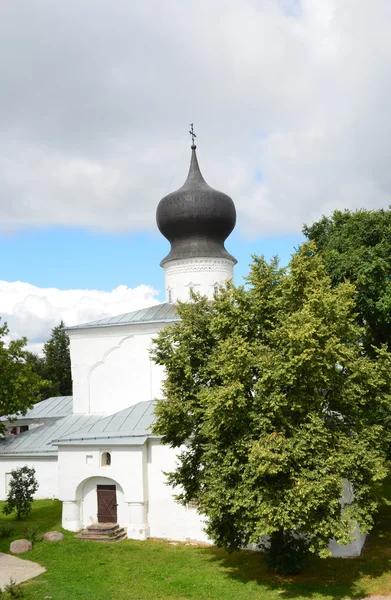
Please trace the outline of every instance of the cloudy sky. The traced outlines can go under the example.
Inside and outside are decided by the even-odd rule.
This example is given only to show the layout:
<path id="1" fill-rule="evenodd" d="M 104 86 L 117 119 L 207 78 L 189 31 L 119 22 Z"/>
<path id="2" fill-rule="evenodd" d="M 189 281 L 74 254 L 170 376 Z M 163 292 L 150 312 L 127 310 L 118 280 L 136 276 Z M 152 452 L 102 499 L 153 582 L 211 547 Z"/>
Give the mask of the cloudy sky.
<path id="1" fill-rule="evenodd" d="M 285 263 L 301 239 L 301 227 L 336 208 L 376 208 L 389 206 L 391 190 L 390 147 L 391 65 L 390 0 L 66 0 L 3 0 L 0 9 L 0 312 L 8 322 L 13 336 L 26 335 L 35 349 L 48 337 L 51 328 L 62 318 L 69 324 L 125 312 L 163 300 L 163 275 L 158 263 L 167 251 L 166 243 L 156 231 L 155 210 L 160 197 L 184 183 L 190 159 L 188 124 L 195 123 L 200 165 L 207 182 L 233 196 L 238 212 L 238 226 L 226 246 L 240 261 L 235 275 L 238 282 L 246 272 L 251 253 L 279 254 Z"/>

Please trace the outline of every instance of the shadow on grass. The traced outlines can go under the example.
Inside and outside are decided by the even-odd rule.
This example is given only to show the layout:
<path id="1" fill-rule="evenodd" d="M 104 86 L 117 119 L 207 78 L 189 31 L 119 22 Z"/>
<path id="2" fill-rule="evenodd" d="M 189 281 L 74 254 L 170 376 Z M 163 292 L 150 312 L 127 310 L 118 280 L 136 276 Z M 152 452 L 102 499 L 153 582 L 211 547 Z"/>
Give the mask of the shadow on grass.
<path id="1" fill-rule="evenodd" d="M 360 599 L 374 594 L 385 595 L 390 594 L 391 586 L 391 503 L 389 502 L 379 513 L 376 527 L 368 538 L 361 556 L 356 558 L 348 559 L 320 559 L 316 557 L 311 557 L 303 574 L 296 576 L 289 576 L 285 577 L 274 574 L 267 567 L 264 556 L 260 553 L 247 551 L 236 552 L 230 555 L 221 549 L 215 548 L 209 548 L 204 550 L 210 559 L 215 562 L 225 572 L 227 576 L 242 583 L 254 582 L 261 586 L 277 593 L 279 598 L 285 599 L 304 598 L 333 598 L 333 600 Z"/>

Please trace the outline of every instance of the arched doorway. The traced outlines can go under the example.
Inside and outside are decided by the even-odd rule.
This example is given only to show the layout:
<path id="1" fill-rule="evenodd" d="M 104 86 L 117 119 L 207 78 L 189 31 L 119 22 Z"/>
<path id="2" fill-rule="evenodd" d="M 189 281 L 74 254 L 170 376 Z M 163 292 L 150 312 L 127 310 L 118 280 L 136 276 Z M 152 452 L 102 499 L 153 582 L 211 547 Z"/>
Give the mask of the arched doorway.
<path id="1" fill-rule="evenodd" d="M 123 527 L 128 525 L 129 518 L 128 513 L 128 508 L 121 485 L 115 480 L 110 478 L 97 476 L 86 479 L 80 483 L 77 489 L 77 497 L 80 498 L 81 518 L 82 524 L 84 528 L 98 522 L 103 523 L 118 523 Z"/>

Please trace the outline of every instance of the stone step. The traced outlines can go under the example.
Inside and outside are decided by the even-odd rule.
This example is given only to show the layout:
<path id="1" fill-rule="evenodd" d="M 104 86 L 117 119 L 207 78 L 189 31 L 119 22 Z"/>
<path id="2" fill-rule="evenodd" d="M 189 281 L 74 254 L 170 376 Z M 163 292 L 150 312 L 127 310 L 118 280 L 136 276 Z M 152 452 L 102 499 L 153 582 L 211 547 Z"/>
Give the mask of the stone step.
<path id="1" fill-rule="evenodd" d="M 92 532 L 100 534 L 101 533 L 109 533 L 117 530 L 119 527 L 118 523 L 95 523 L 87 527 L 86 531 Z"/>
<path id="2" fill-rule="evenodd" d="M 124 528 L 120 528 L 118 524 L 98 523 L 90 526 L 75 536 L 76 538 L 84 540 L 105 542 L 109 542 L 120 541 L 128 537 Z"/>
<path id="3" fill-rule="evenodd" d="M 82 533 L 75 536 L 78 539 L 86 541 L 102 542 L 109 543 L 114 542 L 121 541 L 127 538 L 127 534 L 123 529 L 121 532 L 116 535 L 112 536 L 84 536 Z"/>

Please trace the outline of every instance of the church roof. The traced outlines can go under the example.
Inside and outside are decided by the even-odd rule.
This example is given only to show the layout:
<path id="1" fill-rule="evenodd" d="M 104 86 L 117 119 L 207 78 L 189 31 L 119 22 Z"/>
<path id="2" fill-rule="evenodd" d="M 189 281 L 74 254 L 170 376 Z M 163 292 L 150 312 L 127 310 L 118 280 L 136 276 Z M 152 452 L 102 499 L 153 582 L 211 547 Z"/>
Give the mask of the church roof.
<path id="1" fill-rule="evenodd" d="M 106 442 L 112 445 L 143 445 L 148 437 L 155 437 L 150 433 L 150 428 L 154 421 L 154 401 L 145 401 L 109 416 L 104 416 L 100 414 L 84 415 L 78 414 L 59 418 L 53 423 L 44 424 L 14 436 L 8 436 L 0 440 L 0 456 L 57 456 L 57 445 L 100 445 Z"/>
<path id="2" fill-rule="evenodd" d="M 164 303 L 138 310 L 112 317 L 105 318 L 98 320 L 70 327 L 66 330 L 84 329 L 88 328 L 107 327 L 122 325 L 133 324 L 163 323 L 176 321 L 179 320 L 175 305 L 171 303 Z"/>
<path id="3" fill-rule="evenodd" d="M 62 396 L 60 397 L 52 397 L 37 403 L 30 409 L 25 414 L 19 413 L 11 417 L 5 416 L 0 417 L 0 421 L 7 422 L 11 420 L 18 421 L 35 420 L 33 421 L 41 420 L 58 419 L 67 416 L 72 415 L 72 408 L 73 396 Z"/>
<path id="4" fill-rule="evenodd" d="M 169 241 L 171 245 L 170 253 L 161 261 L 161 266 L 172 260 L 200 257 L 211 257 L 229 259 L 236 263 L 236 259 L 227 252 L 224 245 L 226 239 L 234 229 L 236 221 L 236 214 L 234 202 L 228 195 L 213 188 L 207 184 L 201 173 L 196 154 L 196 147 L 193 143 L 190 167 L 187 179 L 181 188 L 165 196 L 159 203 L 156 214 L 157 225 L 160 231 Z"/>
<path id="5" fill-rule="evenodd" d="M 31 429 L 27 431 L 14 436 L 9 436 L 0 440 L 0 456 L 28 456 L 32 455 L 39 456 L 57 456 L 57 451 L 56 447 L 52 445 L 53 440 L 65 435 L 69 435 L 74 432 L 101 419 L 103 415 L 73 415 L 61 418 L 52 423 L 45 424 Z"/>
<path id="6" fill-rule="evenodd" d="M 100 445 L 105 442 L 110 442 L 110 445 L 139 445 L 144 443 L 148 437 L 153 437 L 150 432 L 150 428 L 155 419 L 154 410 L 154 400 L 139 403 L 110 416 L 102 417 L 98 421 L 89 423 L 84 427 L 76 431 L 68 432 L 52 441 L 57 445 L 81 444 L 88 445 Z"/>
<path id="7" fill-rule="evenodd" d="M 110 416 L 105 416 L 97 414 L 91 415 L 73 415 L 61 418 L 52 423 L 45 424 L 14 436 L 8 436 L 0 441 L 0 455 L 15 456 L 38 455 L 53 456 L 57 455 L 56 445 L 71 444 L 99 445 L 110 440 L 110 445 L 137 445 L 144 444 L 147 437 L 151 437 L 150 428 L 154 421 L 154 401 L 142 402 Z"/>

